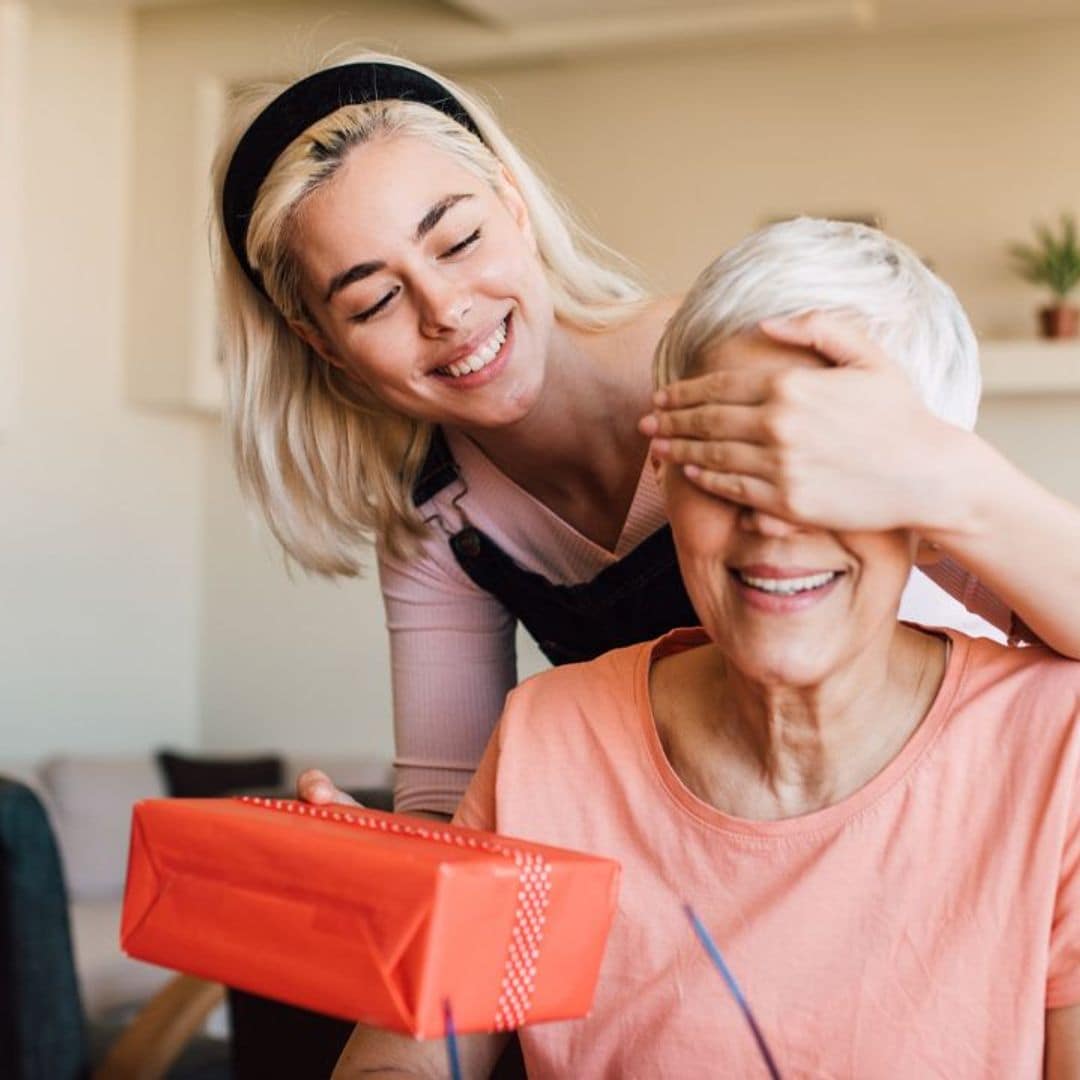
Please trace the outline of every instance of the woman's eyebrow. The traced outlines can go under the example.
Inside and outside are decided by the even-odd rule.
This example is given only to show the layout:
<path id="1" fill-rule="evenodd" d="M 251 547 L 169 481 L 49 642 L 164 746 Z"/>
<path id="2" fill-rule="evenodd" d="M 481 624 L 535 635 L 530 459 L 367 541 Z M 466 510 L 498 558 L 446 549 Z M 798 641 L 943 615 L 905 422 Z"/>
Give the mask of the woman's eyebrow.
<path id="1" fill-rule="evenodd" d="M 337 275 L 330 282 L 323 303 L 328 303 L 336 293 L 348 286 L 384 268 L 387 264 L 382 261 L 371 261 L 357 264 Z"/>
<path id="2" fill-rule="evenodd" d="M 447 211 L 459 202 L 473 198 L 472 194 L 451 194 L 441 199 L 428 210 L 418 224 L 414 238 L 417 243 L 424 238 L 439 222 Z"/>

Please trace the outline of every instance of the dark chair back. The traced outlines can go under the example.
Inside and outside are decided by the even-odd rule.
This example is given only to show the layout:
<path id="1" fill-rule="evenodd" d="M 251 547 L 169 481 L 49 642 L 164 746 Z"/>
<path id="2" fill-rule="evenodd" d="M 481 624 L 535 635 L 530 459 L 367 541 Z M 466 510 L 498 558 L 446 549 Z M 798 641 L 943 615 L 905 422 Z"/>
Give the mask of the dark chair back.
<path id="1" fill-rule="evenodd" d="M 82 1080 L 88 1072 L 88 1045 L 73 958 L 65 884 L 58 850 L 47 815 L 36 795 L 25 785 L 0 776 L 0 1075 L 8 1080 Z"/>

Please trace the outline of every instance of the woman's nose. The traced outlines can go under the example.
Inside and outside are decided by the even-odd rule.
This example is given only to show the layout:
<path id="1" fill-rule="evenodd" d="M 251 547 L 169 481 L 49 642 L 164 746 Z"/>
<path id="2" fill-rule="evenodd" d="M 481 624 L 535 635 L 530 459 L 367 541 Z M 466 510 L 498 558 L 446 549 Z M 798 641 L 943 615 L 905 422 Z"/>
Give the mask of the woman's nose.
<path id="1" fill-rule="evenodd" d="M 429 337 L 440 337 L 461 329 L 472 306 L 472 302 L 467 290 L 452 282 L 433 278 L 418 289 L 421 333 Z"/>
<path id="2" fill-rule="evenodd" d="M 795 524 L 761 510 L 745 507 L 740 511 L 739 522 L 740 526 L 743 530 L 774 538 L 783 538 L 798 532 L 800 527 Z"/>

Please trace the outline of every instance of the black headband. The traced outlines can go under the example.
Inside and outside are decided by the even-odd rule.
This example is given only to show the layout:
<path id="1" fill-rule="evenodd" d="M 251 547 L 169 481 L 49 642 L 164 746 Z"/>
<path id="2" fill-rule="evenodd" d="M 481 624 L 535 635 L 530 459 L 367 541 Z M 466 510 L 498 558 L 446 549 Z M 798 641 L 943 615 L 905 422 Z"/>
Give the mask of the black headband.
<path id="1" fill-rule="evenodd" d="M 246 130 L 234 152 L 225 178 L 222 199 L 222 215 L 229 244 L 245 273 L 262 294 L 267 295 L 259 274 L 248 262 L 246 240 L 250 218 L 260 186 L 281 152 L 315 122 L 345 106 L 387 100 L 404 100 L 422 103 L 443 113 L 484 141 L 473 119 L 446 87 L 419 71 L 401 65 L 378 62 L 356 62 L 328 68 L 293 84 L 266 106 Z"/>

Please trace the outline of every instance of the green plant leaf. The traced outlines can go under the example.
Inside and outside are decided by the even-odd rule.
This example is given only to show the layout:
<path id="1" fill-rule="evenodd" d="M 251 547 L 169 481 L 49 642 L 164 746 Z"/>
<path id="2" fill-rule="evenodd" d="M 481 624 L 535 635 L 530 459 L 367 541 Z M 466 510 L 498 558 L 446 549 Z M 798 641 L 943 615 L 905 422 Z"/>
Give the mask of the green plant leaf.
<path id="1" fill-rule="evenodd" d="M 1033 244 L 1012 243 L 1007 248 L 1015 273 L 1028 282 L 1046 285 L 1058 300 L 1064 300 L 1080 283 L 1080 244 L 1078 240 L 1076 218 L 1071 214 L 1063 211 L 1056 230 L 1043 223 L 1035 223 L 1033 229 L 1037 242 Z"/>

